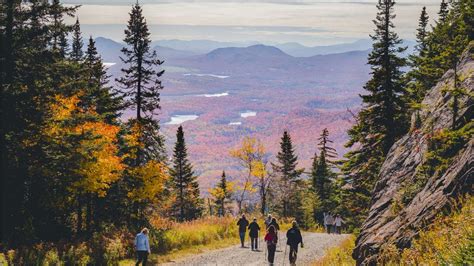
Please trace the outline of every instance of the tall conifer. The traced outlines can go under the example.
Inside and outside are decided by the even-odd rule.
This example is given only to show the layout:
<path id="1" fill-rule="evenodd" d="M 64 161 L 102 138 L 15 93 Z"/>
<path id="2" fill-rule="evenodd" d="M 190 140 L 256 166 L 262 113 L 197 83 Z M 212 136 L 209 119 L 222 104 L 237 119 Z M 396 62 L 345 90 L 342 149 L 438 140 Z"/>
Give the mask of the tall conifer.
<path id="1" fill-rule="evenodd" d="M 156 51 L 152 50 L 151 46 L 150 33 L 145 19 L 143 15 L 141 6 L 138 3 L 133 6 L 125 33 L 124 41 L 127 45 L 121 50 L 124 56 L 121 59 L 126 68 L 122 69 L 123 77 L 116 79 L 121 86 L 120 92 L 126 106 L 136 111 L 135 119 L 130 121 L 131 128 L 137 128 L 139 136 L 139 144 L 137 147 L 136 165 L 142 164 L 149 160 L 164 161 L 164 149 L 163 140 L 159 133 L 159 124 L 155 117 L 160 107 L 160 92 L 163 88 L 159 78 L 163 75 L 164 70 L 157 71 L 155 68 L 160 66 L 163 62 L 157 58 Z"/>
<path id="2" fill-rule="evenodd" d="M 73 27 L 72 50 L 70 56 L 72 60 L 78 62 L 82 60 L 83 58 L 83 42 L 81 34 L 80 24 L 78 18 L 76 18 L 76 21 Z"/>
<path id="3" fill-rule="evenodd" d="M 177 131 L 176 135 L 177 139 L 174 149 L 173 162 L 173 166 L 171 170 L 172 184 L 176 200 L 174 203 L 175 217 L 181 221 L 194 219 L 200 216 L 202 209 L 202 203 L 199 197 L 200 195 L 199 185 L 191 164 L 188 158 L 187 149 L 185 141 L 183 128 L 180 126 Z"/>
<path id="4" fill-rule="evenodd" d="M 401 69 L 405 64 L 405 60 L 398 55 L 407 49 L 400 46 L 402 42 L 394 31 L 393 21 L 395 17 L 393 9 L 395 3 L 391 0 L 380 0 L 377 6 L 378 12 L 374 23 L 376 28 L 374 34 L 370 36 L 374 42 L 372 51 L 369 55 L 368 60 L 372 70 L 372 77 L 364 87 L 368 94 L 361 95 L 364 106 L 358 115 L 356 123 L 348 132 L 350 139 L 346 147 L 358 146 L 346 155 L 347 159 L 343 169 L 349 179 L 348 182 L 352 185 L 354 197 L 360 197 L 363 204 L 354 208 L 359 214 L 365 213 L 370 199 L 372 189 L 377 179 L 378 172 L 385 156 L 394 142 L 406 131 L 407 123 L 403 98 L 405 92 L 401 77 Z"/>
<path id="5" fill-rule="evenodd" d="M 295 154 L 290 134 L 285 130 L 280 143 L 280 150 L 277 155 L 277 164 L 273 164 L 274 171 L 279 177 L 278 184 L 280 192 L 280 203 L 281 215 L 285 217 L 294 216 L 295 212 L 298 211 L 300 202 L 298 202 L 298 192 L 299 188 L 298 185 L 301 181 L 300 176 L 302 171 L 297 169 L 297 162 L 298 158 Z"/>

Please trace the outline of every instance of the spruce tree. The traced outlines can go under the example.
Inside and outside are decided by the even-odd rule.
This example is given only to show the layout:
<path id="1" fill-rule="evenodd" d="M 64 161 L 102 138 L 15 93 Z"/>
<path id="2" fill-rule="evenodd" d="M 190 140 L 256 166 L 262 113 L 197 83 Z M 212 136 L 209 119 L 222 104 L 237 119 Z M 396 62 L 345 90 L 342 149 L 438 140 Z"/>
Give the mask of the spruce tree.
<path id="1" fill-rule="evenodd" d="M 347 160 L 344 165 L 343 169 L 353 189 L 353 196 L 362 198 L 363 205 L 355 208 L 362 215 L 366 213 L 372 189 L 377 179 L 378 172 L 385 157 L 392 145 L 407 129 L 407 122 L 403 97 L 405 92 L 401 77 L 401 69 L 405 64 L 405 60 L 398 55 L 407 49 L 400 46 L 402 42 L 393 30 L 394 26 L 392 21 L 395 17 L 393 10 L 394 2 L 390 0 L 380 0 L 377 6 L 378 11 L 375 21 L 375 34 L 371 36 L 373 42 L 373 49 L 368 58 L 368 62 L 371 66 L 372 72 L 372 77 L 364 87 L 368 94 L 361 95 L 364 106 L 358 115 L 356 123 L 348 132 L 350 139 L 346 147 L 358 146 L 346 155 Z"/>
<path id="2" fill-rule="evenodd" d="M 428 41 L 429 33 L 427 30 L 427 26 L 429 21 L 429 17 L 426 11 L 426 7 L 423 7 L 420 15 L 416 38 L 417 43 L 415 47 L 415 53 L 409 56 L 409 62 L 411 69 L 406 75 L 408 84 L 407 85 L 407 99 L 405 100 L 410 106 L 412 110 L 419 109 L 421 101 L 422 101 L 426 93 L 431 87 L 432 83 L 428 75 L 424 69 L 427 61 L 431 59 L 433 53 L 432 46 Z"/>
<path id="3" fill-rule="evenodd" d="M 226 176 L 225 171 L 223 171 L 220 181 L 216 184 L 216 187 L 210 193 L 214 195 L 215 201 L 216 206 L 217 204 L 218 210 L 218 215 L 221 216 L 225 216 L 226 210 L 226 205 L 231 201 L 232 195 L 232 190 Z"/>
<path id="4" fill-rule="evenodd" d="M 72 49 L 70 56 L 73 61 L 80 62 L 83 58 L 83 41 L 82 39 L 80 25 L 78 17 L 73 27 Z"/>
<path id="5" fill-rule="evenodd" d="M 109 84 L 110 75 L 107 74 L 107 70 L 100 56 L 97 51 L 94 40 L 91 35 L 89 39 L 87 49 L 84 58 L 84 65 L 86 69 L 85 71 L 87 76 L 87 86 L 88 90 L 87 97 L 91 98 L 87 101 L 96 107 L 97 113 L 105 118 L 108 123 L 117 123 L 117 119 L 120 115 L 119 111 L 121 108 L 121 99 Z"/>
<path id="6" fill-rule="evenodd" d="M 448 3 L 444 0 L 442 0 L 440 5 L 440 9 L 438 13 L 438 22 L 440 23 L 444 23 L 446 21 L 449 11 L 449 7 Z"/>
<path id="7" fill-rule="evenodd" d="M 297 157 L 294 150 L 290 134 L 285 130 L 280 143 L 280 150 L 277 155 L 277 164 L 273 164 L 274 172 L 278 175 L 279 179 L 278 184 L 280 192 L 280 201 L 281 215 L 285 217 L 294 216 L 299 209 L 300 202 L 298 202 L 298 185 L 301 181 L 300 176 L 302 171 L 297 169 Z"/>
<path id="8" fill-rule="evenodd" d="M 200 197 L 199 185 L 191 164 L 188 158 L 187 150 L 182 125 L 178 129 L 176 134 L 177 140 L 175 144 L 173 158 L 173 166 L 170 172 L 172 179 L 173 192 L 176 196 L 176 200 L 174 203 L 174 208 L 176 211 L 175 217 L 181 221 L 190 220 L 199 217 L 202 211 L 202 204 Z"/>
<path id="9" fill-rule="evenodd" d="M 139 143 L 136 156 L 135 165 L 139 165 L 151 160 L 165 161 L 163 139 L 159 132 L 159 124 L 155 117 L 160 107 L 160 91 L 163 87 L 159 78 L 163 75 L 164 70 L 156 71 L 155 69 L 160 66 L 163 62 L 158 59 L 156 53 L 151 47 L 150 33 L 145 19 L 143 16 L 141 7 L 138 3 L 133 6 L 125 33 L 124 41 L 127 45 L 121 50 L 124 56 L 121 59 L 126 68 L 122 69 L 123 77 L 116 80 L 121 86 L 120 92 L 126 107 L 136 111 L 136 117 L 129 122 L 131 128 L 138 129 L 139 139 Z"/>
<path id="10" fill-rule="evenodd" d="M 325 159 L 328 164 L 334 165 L 334 161 L 337 157 L 337 153 L 335 149 L 329 145 L 334 142 L 333 141 L 329 139 L 329 132 L 327 128 L 324 128 L 319 138 L 317 139 L 319 140 L 318 147 L 321 153 L 324 153 Z"/>

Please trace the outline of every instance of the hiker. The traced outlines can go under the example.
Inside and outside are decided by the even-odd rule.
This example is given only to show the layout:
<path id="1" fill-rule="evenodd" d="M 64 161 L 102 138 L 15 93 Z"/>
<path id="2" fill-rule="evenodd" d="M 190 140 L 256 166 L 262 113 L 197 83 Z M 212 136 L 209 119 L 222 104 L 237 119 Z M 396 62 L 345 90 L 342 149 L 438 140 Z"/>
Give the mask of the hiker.
<path id="1" fill-rule="evenodd" d="M 136 252 L 137 260 L 135 265 L 138 266 L 141 262 L 143 266 L 145 266 L 147 262 L 148 256 L 151 252 L 150 253 L 150 248 L 148 236 L 148 230 L 147 228 L 143 228 L 140 233 L 136 234 L 134 245 L 135 243 L 135 248 Z"/>
<path id="2" fill-rule="evenodd" d="M 258 249 L 258 237 L 260 229 L 259 224 L 258 226 L 257 220 L 255 217 L 251 223 L 250 223 L 248 227 L 249 231 L 249 236 L 251 240 L 251 250 L 254 251 L 254 250 L 257 251 Z"/>
<path id="3" fill-rule="evenodd" d="M 268 230 L 270 225 L 272 221 L 272 216 L 270 213 L 265 221 L 266 230 Z"/>
<path id="4" fill-rule="evenodd" d="M 247 227 L 249 224 L 248 220 L 246 219 L 245 215 L 241 215 L 243 216 L 238 220 L 237 224 L 239 227 L 239 234 L 241 242 L 241 247 L 244 248 L 245 236 Z"/>
<path id="5" fill-rule="evenodd" d="M 328 212 L 328 213 L 325 220 L 326 228 L 327 233 L 330 234 L 331 234 L 332 231 L 333 233 L 334 218 L 331 212 Z"/>
<path id="6" fill-rule="evenodd" d="M 272 218 L 271 223 L 270 221 L 270 226 L 274 226 L 275 229 L 277 233 L 278 233 L 278 232 L 280 229 L 279 224 L 277 222 L 276 218 Z"/>
<path id="7" fill-rule="evenodd" d="M 335 223 L 335 230 L 337 234 L 341 234 L 341 232 L 342 224 L 345 223 L 340 214 L 337 214 L 335 218 L 334 225 Z"/>
<path id="8" fill-rule="evenodd" d="M 272 225 L 271 224 L 266 235 L 265 236 L 264 240 L 266 241 L 267 245 L 268 254 L 268 258 L 267 258 L 270 265 L 273 265 L 274 261 L 275 254 L 276 250 L 276 245 L 278 241 L 278 238 L 275 227 Z"/>
<path id="9" fill-rule="evenodd" d="M 325 212 L 323 212 L 323 221 L 324 231 L 328 232 L 327 231 L 327 218 L 328 214 Z"/>
<path id="10" fill-rule="evenodd" d="M 296 262 L 298 250 L 298 246 L 301 242 L 301 247 L 303 248 L 304 246 L 302 236 L 297 223 L 296 221 L 293 221 L 292 226 L 287 232 L 286 237 L 287 235 L 287 243 L 290 247 L 289 258 L 290 265 L 296 265 Z"/>

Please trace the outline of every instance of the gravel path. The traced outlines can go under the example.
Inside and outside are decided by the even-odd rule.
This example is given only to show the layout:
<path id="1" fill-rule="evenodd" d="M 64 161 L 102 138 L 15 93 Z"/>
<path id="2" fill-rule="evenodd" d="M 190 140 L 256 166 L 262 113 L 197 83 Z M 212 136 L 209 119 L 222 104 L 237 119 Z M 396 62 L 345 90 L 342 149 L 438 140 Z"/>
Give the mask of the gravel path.
<path id="1" fill-rule="evenodd" d="M 260 244 L 260 251 L 250 251 L 248 240 L 246 244 L 246 248 L 241 248 L 240 245 L 230 247 L 211 251 L 205 253 L 183 258 L 169 263 L 163 264 L 168 266 L 173 265 L 221 265 L 225 266 L 230 265 L 268 265 L 265 255 L 263 242 L 261 239 Z M 326 249 L 330 247 L 338 245 L 341 241 L 345 239 L 348 235 L 340 235 L 317 233 L 304 233 L 303 236 L 305 248 L 299 249 L 298 256 L 297 265 L 309 265 L 316 260 L 324 255 Z M 277 246 L 277 251 L 275 257 L 275 265 L 283 265 L 283 258 L 285 250 L 286 236 L 285 238 L 281 232 L 281 238 L 280 247 Z M 285 265 L 289 265 L 288 258 L 285 258 Z M 288 257 L 288 249 L 286 254 Z"/>

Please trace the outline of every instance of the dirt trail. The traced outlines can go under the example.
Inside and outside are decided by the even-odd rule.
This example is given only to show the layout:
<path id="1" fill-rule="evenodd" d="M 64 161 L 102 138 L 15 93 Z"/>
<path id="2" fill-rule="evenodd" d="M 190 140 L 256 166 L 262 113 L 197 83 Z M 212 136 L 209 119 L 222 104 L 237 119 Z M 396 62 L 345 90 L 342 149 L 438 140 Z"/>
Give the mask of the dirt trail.
<path id="1" fill-rule="evenodd" d="M 248 240 L 246 244 L 246 248 L 241 248 L 240 245 L 230 247 L 211 251 L 201 254 L 191 256 L 168 263 L 164 264 L 168 266 L 173 265 L 220 265 L 224 266 L 231 265 L 268 265 L 265 255 L 265 246 L 262 239 L 260 242 L 259 251 L 250 251 Z M 297 265 L 309 265 L 316 260 L 324 255 L 326 249 L 337 245 L 348 236 L 346 235 L 340 235 L 317 233 L 304 233 L 303 236 L 305 248 L 299 248 Z M 285 250 L 286 238 L 281 232 L 281 241 L 276 253 L 274 265 L 283 265 L 283 258 Z M 288 249 L 287 251 L 285 261 L 285 265 L 289 265 L 288 260 Z"/>

